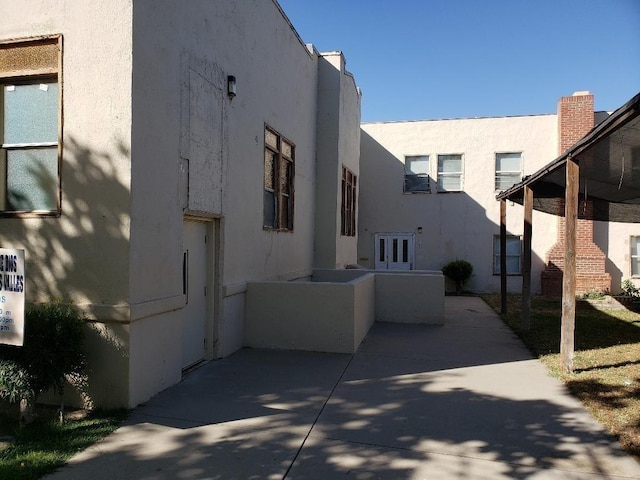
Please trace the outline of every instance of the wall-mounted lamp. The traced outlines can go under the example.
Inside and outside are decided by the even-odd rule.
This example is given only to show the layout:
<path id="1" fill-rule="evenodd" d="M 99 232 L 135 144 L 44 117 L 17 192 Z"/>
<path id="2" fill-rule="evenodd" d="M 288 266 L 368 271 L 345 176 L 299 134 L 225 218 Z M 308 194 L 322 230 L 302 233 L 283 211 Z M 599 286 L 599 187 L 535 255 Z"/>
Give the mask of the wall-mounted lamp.
<path id="1" fill-rule="evenodd" d="M 422 234 L 423 230 L 423 227 L 418 227 L 417 230 L 418 233 L 421 234 Z"/>
<path id="2" fill-rule="evenodd" d="M 230 74 L 227 78 L 227 90 L 228 96 L 231 100 L 232 99 L 236 96 L 236 77 L 231 75 Z"/>

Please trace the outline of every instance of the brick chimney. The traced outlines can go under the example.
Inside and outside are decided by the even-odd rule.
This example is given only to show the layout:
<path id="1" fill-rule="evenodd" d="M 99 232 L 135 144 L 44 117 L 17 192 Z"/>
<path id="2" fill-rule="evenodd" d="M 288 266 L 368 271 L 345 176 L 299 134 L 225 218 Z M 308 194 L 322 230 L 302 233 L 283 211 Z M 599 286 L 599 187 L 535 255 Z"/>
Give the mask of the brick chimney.
<path id="1" fill-rule="evenodd" d="M 578 210 L 576 257 L 576 294 L 580 295 L 592 291 L 610 291 L 611 285 L 611 277 L 605 270 L 606 256 L 593 241 L 593 204 L 580 198 Z M 588 133 L 594 126 L 594 97 L 588 92 L 577 92 L 570 96 L 561 98 L 558 103 L 559 154 L 562 154 Z M 564 266 L 564 251 L 565 217 L 558 217 L 558 230 L 557 242 L 547 253 L 546 269 L 541 273 L 542 295 L 562 296 L 562 270 Z M 564 200 L 557 205 L 561 212 L 564 208 Z"/>

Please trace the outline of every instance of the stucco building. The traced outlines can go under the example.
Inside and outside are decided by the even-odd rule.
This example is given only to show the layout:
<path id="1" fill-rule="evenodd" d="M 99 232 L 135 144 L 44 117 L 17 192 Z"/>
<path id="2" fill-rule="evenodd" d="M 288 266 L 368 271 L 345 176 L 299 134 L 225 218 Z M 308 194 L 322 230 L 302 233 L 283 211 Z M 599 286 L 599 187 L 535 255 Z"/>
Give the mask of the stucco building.
<path id="1" fill-rule="evenodd" d="M 495 193 L 552 160 L 558 152 L 558 115 L 400 122 L 360 125 L 360 92 L 340 52 L 319 53 L 300 39 L 276 0 L 209 1 L 199 0 L 23 1 L 18 9 L 10 0 L 0 0 L 0 111 L 2 115 L 0 162 L 0 247 L 26 250 L 27 301 L 42 302 L 57 296 L 72 300 L 87 317 L 87 351 L 90 368 L 88 395 L 100 407 L 134 406 L 181 379 L 182 373 L 201 361 L 226 356 L 246 345 L 322 348 L 298 320 L 309 317 L 331 337 L 342 325 L 321 324 L 323 310 L 357 319 L 338 341 L 346 350 L 355 348 L 374 319 L 441 323 L 443 309 L 442 274 L 433 272 L 454 258 L 465 258 L 475 266 L 469 290 L 498 291 L 495 248 L 499 217 Z M 604 254 L 613 283 L 629 276 L 631 228 L 596 224 L 592 235 Z M 558 231 L 555 217 L 534 221 L 534 271 L 542 272 Z M 522 218 L 509 215 L 509 268 L 511 290 L 517 290 Z M 420 271 L 417 277 L 386 274 L 379 277 L 344 269 L 354 263 L 376 271 Z M 314 278 L 323 285 L 321 295 L 303 282 Z M 298 327 L 302 330 L 277 343 Z"/>
<path id="2" fill-rule="evenodd" d="M 275 0 L 225 1 L 114 0 L 109 2 L 25 1 L 16 9 L 14 1 L 0 1 L 0 76 L 3 117 L 0 200 L 0 245 L 26 250 L 29 302 L 45 301 L 58 296 L 71 299 L 89 318 L 87 348 L 91 370 L 90 393 L 95 403 L 104 406 L 133 406 L 181 379 L 182 370 L 200 361 L 227 355 L 243 346 L 246 284 L 253 280 L 294 280 L 310 276 L 314 266 L 337 268 L 356 261 L 355 210 L 359 172 L 360 94 L 340 52 L 322 54 L 302 42 Z"/>
<path id="3" fill-rule="evenodd" d="M 468 290 L 479 292 L 496 292 L 500 290 L 499 236 L 500 228 L 500 208 L 495 195 L 545 166 L 579 140 L 596 124 L 608 116 L 607 112 L 594 112 L 594 97 L 588 92 L 577 92 L 559 100 L 557 112 L 552 114 L 501 117 L 370 123 L 362 125 L 360 204 L 358 249 L 359 263 L 370 268 L 400 268 L 439 269 L 452 260 L 465 259 L 473 265 L 474 273 L 467 285 Z M 591 222 L 587 211 L 581 213 L 578 242 L 578 293 L 597 291 L 619 291 L 621 280 L 638 276 L 638 228 L 633 224 Z M 563 219 L 534 210 L 532 245 L 532 292 L 560 295 L 564 250 L 561 244 Z M 522 285 L 521 273 L 523 222 L 523 209 L 511 208 L 507 217 L 507 268 L 509 291 L 520 292 Z"/>

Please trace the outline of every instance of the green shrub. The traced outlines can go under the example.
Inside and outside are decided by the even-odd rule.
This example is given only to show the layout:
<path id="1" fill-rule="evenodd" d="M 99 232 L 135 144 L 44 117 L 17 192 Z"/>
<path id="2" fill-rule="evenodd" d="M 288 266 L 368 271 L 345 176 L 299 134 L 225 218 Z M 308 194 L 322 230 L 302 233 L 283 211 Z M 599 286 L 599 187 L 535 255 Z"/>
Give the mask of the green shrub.
<path id="1" fill-rule="evenodd" d="M 27 309 L 25 316 L 25 326 L 24 343 L 22 347 L 0 345 L 0 397 L 12 403 L 21 402 L 21 413 L 28 416 L 29 412 L 24 412 L 25 408 L 30 408 L 40 395 L 51 388 L 61 396 L 67 379 L 76 380 L 83 378 L 85 366 L 83 320 L 78 311 L 69 303 L 55 301 L 50 303 L 37 305 Z"/>
<path id="2" fill-rule="evenodd" d="M 457 293 L 461 292 L 465 283 L 469 280 L 473 272 L 473 266 L 467 261 L 458 259 L 449 263 L 442 268 L 443 274 L 455 282 Z"/>
<path id="3" fill-rule="evenodd" d="M 626 295 L 632 297 L 640 297 L 640 291 L 630 279 L 626 279 L 621 283 L 621 287 L 624 295 Z"/>

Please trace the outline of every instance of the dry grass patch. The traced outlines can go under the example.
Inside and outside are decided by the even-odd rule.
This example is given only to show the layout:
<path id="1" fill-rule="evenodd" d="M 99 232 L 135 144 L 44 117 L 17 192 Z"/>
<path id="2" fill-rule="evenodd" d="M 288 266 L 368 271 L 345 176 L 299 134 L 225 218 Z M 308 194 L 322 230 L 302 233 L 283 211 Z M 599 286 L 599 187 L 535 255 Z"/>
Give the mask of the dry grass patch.
<path id="1" fill-rule="evenodd" d="M 582 401 L 591 414 L 617 438 L 625 450 L 640 459 L 640 314 L 628 310 L 596 309 L 584 302 L 579 302 L 576 318 L 574 373 L 570 375 L 561 372 L 559 355 L 561 312 L 561 299 L 532 297 L 531 308 L 531 329 L 525 332 L 520 326 L 520 296 L 508 296 L 508 314 L 502 315 L 503 319 L 520 337 L 527 346 L 548 368 L 551 374 L 563 381 L 571 392 Z M 482 298 L 496 310 L 500 311 L 500 297 L 496 295 L 486 295 Z"/>

